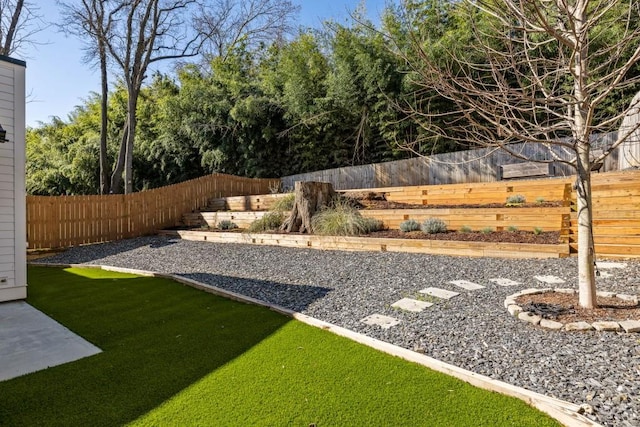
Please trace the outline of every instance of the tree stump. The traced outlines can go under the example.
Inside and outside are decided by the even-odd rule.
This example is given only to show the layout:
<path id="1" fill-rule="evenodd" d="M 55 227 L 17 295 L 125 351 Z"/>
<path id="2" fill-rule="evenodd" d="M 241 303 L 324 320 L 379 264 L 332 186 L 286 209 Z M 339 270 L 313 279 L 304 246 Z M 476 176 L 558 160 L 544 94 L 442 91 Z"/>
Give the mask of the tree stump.
<path id="1" fill-rule="evenodd" d="M 313 232 L 311 221 L 312 216 L 321 208 L 329 204 L 335 195 L 333 188 L 331 183 L 319 182 L 308 182 L 296 181 L 294 187 L 295 201 L 290 216 L 284 222 L 281 228 L 282 231 L 290 232 L 311 233 Z"/>

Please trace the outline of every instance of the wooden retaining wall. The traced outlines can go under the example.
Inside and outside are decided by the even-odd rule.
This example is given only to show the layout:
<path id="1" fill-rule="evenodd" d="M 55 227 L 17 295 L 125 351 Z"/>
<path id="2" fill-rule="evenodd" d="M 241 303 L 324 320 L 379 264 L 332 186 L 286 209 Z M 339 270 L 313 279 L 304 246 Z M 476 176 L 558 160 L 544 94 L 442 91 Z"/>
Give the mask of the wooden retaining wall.
<path id="1" fill-rule="evenodd" d="M 569 248 L 567 244 L 549 245 L 502 243 L 468 242 L 426 240 L 396 239 L 357 237 L 324 236 L 301 234 L 280 234 L 196 231 L 163 231 L 162 234 L 167 235 L 179 236 L 183 239 L 223 243 L 239 243 L 261 245 L 271 245 L 300 248 L 307 248 L 329 250 L 406 252 L 459 256 L 482 257 L 524 258 L 552 258 L 565 257 L 569 255 Z"/>
<path id="2" fill-rule="evenodd" d="M 568 178 L 560 178 L 519 181 L 504 181 L 487 183 L 458 184 L 400 187 L 351 190 L 344 191 L 343 193 L 368 191 L 381 192 L 386 195 L 387 200 L 404 203 L 428 205 L 454 205 L 477 204 L 505 204 L 509 196 L 518 195 L 523 195 L 528 203 L 533 203 L 540 199 L 547 201 L 566 201 L 567 206 L 571 197 L 572 185 L 575 180 L 572 176 Z"/>
<path id="3" fill-rule="evenodd" d="M 84 244 L 110 241 L 150 234 L 162 228 L 176 226 L 185 212 L 197 210 L 206 205 L 211 198 L 226 196 L 268 193 L 271 187 L 279 185 L 279 180 L 263 179 L 253 179 L 221 174 L 214 174 L 170 186 L 126 195 L 82 196 L 27 196 L 27 240 L 29 249 L 39 249 L 69 247 Z"/>
<path id="4" fill-rule="evenodd" d="M 577 227 L 575 209 L 576 196 L 573 187 L 575 177 L 549 179 L 506 181 L 483 183 L 401 187 L 350 190 L 346 191 L 373 191 L 385 193 L 390 201 L 424 205 L 426 209 L 431 205 L 447 205 L 452 206 L 470 204 L 505 203 L 508 195 L 523 194 L 528 202 L 534 202 L 539 198 L 549 201 L 561 201 L 572 209 L 569 214 L 562 210 L 556 213 L 540 210 L 538 220 L 535 214 L 530 215 L 520 208 L 516 211 L 494 212 L 487 215 L 505 215 L 502 219 L 486 217 L 473 218 L 473 214 L 467 218 L 459 220 L 448 220 L 450 228 L 455 229 L 462 225 L 466 225 L 476 229 L 487 227 L 506 227 L 513 225 L 524 230 L 540 227 L 547 231 L 554 231 L 558 222 L 554 215 L 562 216 L 562 230 L 569 242 L 573 251 L 577 251 Z M 640 170 L 624 171 L 592 174 L 594 213 L 594 232 L 596 255 L 604 257 L 640 257 Z M 377 214 L 369 213 L 365 210 L 362 215 L 379 217 L 390 227 L 394 228 L 408 216 L 419 221 L 433 212 L 412 213 L 402 210 Z M 441 218 L 450 215 L 443 211 L 432 213 Z M 463 215 L 465 212 L 451 211 L 453 216 Z M 518 215 L 525 215 L 521 219 L 517 219 Z"/>
<path id="5" fill-rule="evenodd" d="M 268 210 L 279 200 L 287 196 L 287 194 L 261 194 L 259 195 L 233 196 L 229 197 L 220 197 L 209 200 L 205 210 L 212 211 L 232 211 L 236 212 L 249 211 L 264 211 Z"/>
<path id="6" fill-rule="evenodd" d="M 563 231 L 568 229 L 571 207 L 532 208 L 527 207 L 519 208 L 489 208 L 467 209 L 448 208 L 444 209 L 419 209 L 359 210 L 363 216 L 382 220 L 385 226 L 390 229 L 398 229 L 401 222 L 411 219 L 421 222 L 429 218 L 440 218 L 446 223 L 449 230 L 458 230 L 465 225 L 475 231 L 487 228 L 498 231 L 506 230 L 512 225 L 520 230 L 531 231 L 536 227 L 546 231 Z M 267 212 L 261 211 L 255 212 L 197 212 L 185 214 L 183 218 L 184 225 L 190 227 L 208 227 L 215 228 L 220 221 L 226 220 L 234 222 L 239 228 L 248 228 L 253 221 L 261 218 Z"/>
<path id="7" fill-rule="evenodd" d="M 592 179 L 592 193 L 595 252 L 597 257 L 640 257 L 640 169 L 621 172 L 602 174 L 593 174 Z M 574 209 L 571 218 L 570 244 L 573 251 L 577 251 L 577 214 Z M 572 198 L 575 204 L 575 193 Z"/>

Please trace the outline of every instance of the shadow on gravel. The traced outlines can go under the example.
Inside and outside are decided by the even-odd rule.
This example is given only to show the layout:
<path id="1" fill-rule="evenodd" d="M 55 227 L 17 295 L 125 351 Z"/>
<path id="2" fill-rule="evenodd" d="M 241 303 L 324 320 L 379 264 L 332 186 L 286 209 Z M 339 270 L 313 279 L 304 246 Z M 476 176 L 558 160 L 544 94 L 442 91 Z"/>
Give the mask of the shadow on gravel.
<path id="1" fill-rule="evenodd" d="M 52 256 L 38 259 L 37 262 L 71 264 L 95 263 L 105 258 L 116 255 L 121 255 L 127 252 L 148 246 L 152 248 L 160 248 L 173 245 L 179 240 L 165 239 L 161 239 L 157 236 L 146 236 L 132 239 L 126 239 L 113 242 L 98 243 L 69 248 Z"/>
<path id="2" fill-rule="evenodd" d="M 242 278 L 205 273 L 181 273 L 180 276 L 260 300 L 293 310 L 300 312 L 306 309 L 314 302 L 323 298 L 330 293 L 333 289 L 316 286 L 288 284 L 270 281 Z"/>

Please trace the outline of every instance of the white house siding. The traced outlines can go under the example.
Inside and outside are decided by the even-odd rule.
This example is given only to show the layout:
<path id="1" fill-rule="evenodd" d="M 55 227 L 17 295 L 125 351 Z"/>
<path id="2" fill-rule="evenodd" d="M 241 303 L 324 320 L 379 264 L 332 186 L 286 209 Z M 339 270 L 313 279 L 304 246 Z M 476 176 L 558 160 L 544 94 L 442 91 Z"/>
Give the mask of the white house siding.
<path id="1" fill-rule="evenodd" d="M 0 302 L 26 298 L 26 220 L 25 177 L 25 68 L 24 63 L 0 56 L 0 124 L 7 132 L 8 142 L 0 143 Z"/>

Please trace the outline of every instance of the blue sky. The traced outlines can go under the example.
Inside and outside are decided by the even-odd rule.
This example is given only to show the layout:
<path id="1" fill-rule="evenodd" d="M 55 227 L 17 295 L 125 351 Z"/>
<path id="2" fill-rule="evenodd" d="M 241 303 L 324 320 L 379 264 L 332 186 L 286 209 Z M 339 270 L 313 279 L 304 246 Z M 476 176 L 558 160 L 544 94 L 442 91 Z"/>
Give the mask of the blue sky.
<path id="1" fill-rule="evenodd" d="M 27 97 L 26 118 L 27 126 L 37 126 L 39 122 L 49 122 L 54 115 L 66 120 L 69 112 L 93 91 L 99 91 L 99 73 L 82 62 L 81 42 L 74 38 L 68 38 L 58 32 L 53 26 L 37 35 L 38 45 L 15 57 L 27 60 L 27 73 L 26 77 Z M 377 21 L 384 10 L 386 0 L 294 0 L 301 8 L 298 24 L 304 27 L 319 27 L 324 20 L 333 19 L 339 22 L 346 22 L 349 16 L 349 12 L 354 10 L 360 3 L 364 3 L 370 19 Z M 46 21 L 58 22 L 58 11 L 54 0 L 37 1 Z"/>

